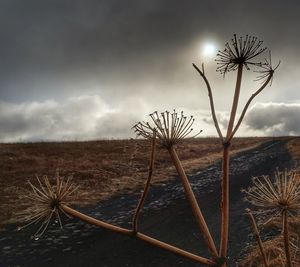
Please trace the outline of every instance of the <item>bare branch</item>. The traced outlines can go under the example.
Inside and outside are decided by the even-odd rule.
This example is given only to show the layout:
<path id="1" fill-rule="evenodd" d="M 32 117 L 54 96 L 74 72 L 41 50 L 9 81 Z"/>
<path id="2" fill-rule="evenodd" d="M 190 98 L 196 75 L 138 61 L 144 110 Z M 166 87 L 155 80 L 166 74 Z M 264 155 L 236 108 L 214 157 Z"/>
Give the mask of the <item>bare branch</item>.
<path id="1" fill-rule="evenodd" d="M 213 121 L 214 121 L 215 127 L 218 133 L 220 140 L 221 138 L 222 143 L 224 139 L 221 131 L 219 126 L 215 111 L 214 103 L 213 98 L 211 87 L 208 80 L 207 79 L 205 75 L 204 68 L 204 64 L 202 64 L 202 72 L 193 62 L 193 66 L 197 71 L 203 79 L 207 87 L 210 104 Z"/>
<path id="2" fill-rule="evenodd" d="M 269 50 L 269 59 L 265 59 L 265 63 L 260 65 L 261 69 L 260 70 L 255 72 L 261 74 L 257 77 L 256 81 L 263 80 L 265 80 L 264 81 L 261 87 L 253 94 L 251 96 L 247 102 L 237 123 L 234 129 L 231 133 L 228 138 L 229 142 L 232 139 L 239 128 L 242 121 L 250 104 L 255 97 L 270 83 L 270 85 L 272 84 L 272 80 L 274 75 L 274 73 L 279 66 L 281 62 L 279 60 L 279 62 L 274 68 L 272 65 L 271 53 Z"/>
<path id="3" fill-rule="evenodd" d="M 234 129 L 228 138 L 228 141 L 230 141 L 233 137 L 239 128 L 243 120 L 247 110 L 250 104 L 255 97 L 266 87 L 271 80 L 273 76 L 274 75 L 270 73 L 269 77 L 267 79 L 259 89 L 254 93 L 251 96 L 247 102 L 236 125 L 234 128 Z"/>
<path id="4" fill-rule="evenodd" d="M 133 217 L 133 231 L 136 232 L 138 231 L 138 221 L 140 213 L 141 210 L 143 206 L 148 193 L 149 192 L 150 184 L 152 176 L 154 164 L 154 160 L 156 145 L 156 131 L 154 130 L 153 132 L 152 143 L 150 160 L 149 165 L 148 173 L 148 177 L 144 188 L 143 193 L 141 197 Z"/>
<path id="5" fill-rule="evenodd" d="M 251 225 L 253 231 L 256 237 L 263 260 L 265 267 L 269 267 L 269 265 L 267 259 L 266 254 L 263 247 L 262 241 L 260 237 L 259 231 L 257 225 L 257 224 L 253 215 L 250 209 L 249 210 L 247 207 L 246 212 L 249 217 L 249 218 Z"/>

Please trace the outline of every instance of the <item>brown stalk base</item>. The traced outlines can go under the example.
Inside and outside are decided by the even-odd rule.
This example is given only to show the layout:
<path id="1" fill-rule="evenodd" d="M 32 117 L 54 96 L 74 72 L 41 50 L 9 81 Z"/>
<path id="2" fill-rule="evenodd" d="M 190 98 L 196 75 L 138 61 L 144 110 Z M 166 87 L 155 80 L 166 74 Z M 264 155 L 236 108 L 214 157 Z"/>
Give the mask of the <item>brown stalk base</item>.
<path id="1" fill-rule="evenodd" d="M 140 213 L 143 207 L 145 201 L 148 194 L 152 177 L 153 170 L 154 164 L 155 155 L 156 147 L 156 132 L 154 132 L 152 140 L 152 146 L 150 160 L 147 179 L 142 195 L 140 199 L 137 207 L 134 214 L 133 219 L 133 230 L 134 232 L 138 232 L 138 222 Z"/>
<path id="2" fill-rule="evenodd" d="M 222 258 L 226 258 L 227 254 L 228 235 L 229 221 L 229 165 L 230 157 L 229 159 L 230 144 L 228 143 L 224 143 L 223 148 L 223 152 L 222 173 L 222 192 L 221 213 L 221 223 L 222 221 L 221 230 L 221 234 L 220 247 L 219 256 Z"/>
<path id="3" fill-rule="evenodd" d="M 261 240 L 257 225 L 257 224 L 253 215 L 250 209 L 246 209 L 247 214 L 249 217 L 250 222 L 252 229 L 254 233 L 259 246 L 260 251 L 262 256 L 265 267 L 269 267 L 269 266 L 265 252 L 263 246 L 262 240 Z"/>
<path id="4" fill-rule="evenodd" d="M 81 213 L 65 205 L 61 207 L 66 213 L 81 220 L 99 227 L 129 236 L 135 237 L 148 243 L 155 246 L 171 252 L 186 258 L 197 262 L 203 264 L 210 266 L 215 266 L 216 264 L 215 262 L 209 259 L 199 256 L 176 247 L 158 240 L 150 237 L 144 234 L 138 232 L 134 232 L 131 230 L 124 228 L 112 225 L 96 219 Z"/>
<path id="5" fill-rule="evenodd" d="M 216 247 L 207 225 L 194 194 L 187 177 L 181 163 L 175 150 L 173 146 L 167 150 L 169 151 L 169 152 L 174 164 L 182 182 L 185 192 L 185 193 L 190 205 L 191 205 L 192 211 L 197 220 L 198 224 L 207 244 L 209 250 L 212 255 L 217 259 L 218 255 Z"/>
<path id="6" fill-rule="evenodd" d="M 286 210 L 285 209 L 282 213 L 283 219 L 283 229 L 284 245 L 286 257 L 286 266 L 288 267 L 292 267 L 291 255 L 290 250 L 289 238 L 288 219 L 288 215 Z"/>

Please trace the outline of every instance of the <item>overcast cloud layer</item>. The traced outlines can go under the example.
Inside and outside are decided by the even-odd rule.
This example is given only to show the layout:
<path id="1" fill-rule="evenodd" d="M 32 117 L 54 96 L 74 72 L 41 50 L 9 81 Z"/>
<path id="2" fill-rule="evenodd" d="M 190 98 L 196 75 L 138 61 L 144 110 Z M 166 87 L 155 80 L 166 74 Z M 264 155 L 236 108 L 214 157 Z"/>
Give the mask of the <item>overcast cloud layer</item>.
<path id="1" fill-rule="evenodd" d="M 52 141 L 91 140 L 106 138 L 130 138 L 135 136 L 131 128 L 135 123 L 141 120 L 151 121 L 148 117 L 143 114 L 149 114 L 149 106 L 142 99 L 130 98 L 126 99 L 122 104 L 116 108 L 111 107 L 98 96 L 95 95 L 91 96 L 83 96 L 69 99 L 63 103 L 59 103 L 53 100 L 42 102 L 31 102 L 20 104 L 10 104 L 2 102 L 0 110 L 0 123 L 2 130 L 0 134 L 0 138 L 2 142 Z M 267 135 L 271 136 L 290 135 L 300 135 L 300 119 L 298 114 L 300 113 L 300 104 L 266 103 L 257 103 L 249 112 L 242 127 L 239 132 L 239 136 L 260 136 Z M 186 110 L 185 114 L 194 116 L 196 120 L 194 127 L 195 131 L 203 130 L 202 136 L 214 136 L 216 132 L 209 111 L 203 110 Z M 217 115 L 223 131 L 224 131 L 228 121 L 228 113 L 222 113 L 220 111 Z"/>
<path id="2" fill-rule="evenodd" d="M 291 104 L 279 103 L 256 103 L 253 107 L 249 112 L 246 118 L 245 123 L 249 129 L 264 133 L 266 135 L 272 136 L 273 135 L 277 136 L 280 135 L 300 135 L 300 103 Z"/>
<path id="3" fill-rule="evenodd" d="M 21 104 L 10 104 L 2 102 L 0 110 L 0 124 L 2 128 L 0 135 L 0 139 L 5 142 L 31 141 L 52 140 L 80 140 L 97 139 L 109 137 L 119 138 L 130 137 L 131 134 L 130 129 L 139 118 L 136 109 L 142 112 L 146 109 L 138 99 L 128 99 L 122 103 L 124 104 L 116 109 L 113 109 L 109 106 L 98 96 L 84 96 L 71 98 L 61 104 L 53 100 L 42 102 L 29 102 Z"/>
<path id="4" fill-rule="evenodd" d="M 154 110 L 183 109 L 198 116 L 199 126 L 208 130 L 203 133 L 208 135 L 215 134 L 215 130 L 211 127 L 206 89 L 200 78 L 191 66 L 192 62 L 205 63 L 207 75 L 212 84 L 218 113 L 223 124 L 230 108 L 235 76 L 231 74 L 224 80 L 222 76 L 215 72 L 216 65 L 214 59 L 203 55 L 203 44 L 211 43 L 221 50 L 233 33 L 257 35 L 272 52 L 274 63 L 280 59 L 282 63 L 275 76 L 272 87 L 268 87 L 256 100 L 264 104 L 255 105 L 251 110 L 240 133 L 244 135 L 258 134 L 263 135 L 300 134 L 294 123 L 297 119 L 296 113 L 300 102 L 299 58 L 300 36 L 297 31 L 300 24 L 300 2 L 290 0 L 261 1 L 257 0 L 233 1 L 191 0 L 187 1 L 173 0 L 105 0 L 42 0 L 0 0 L 0 31 L 1 35 L 0 50 L 0 141 L 82 139 L 130 137 L 130 128 L 132 124 Z M 260 85 L 253 83 L 254 75 L 243 81 L 241 100 L 244 104 L 248 97 Z M 271 109 L 275 119 L 265 120 L 264 112 Z"/>

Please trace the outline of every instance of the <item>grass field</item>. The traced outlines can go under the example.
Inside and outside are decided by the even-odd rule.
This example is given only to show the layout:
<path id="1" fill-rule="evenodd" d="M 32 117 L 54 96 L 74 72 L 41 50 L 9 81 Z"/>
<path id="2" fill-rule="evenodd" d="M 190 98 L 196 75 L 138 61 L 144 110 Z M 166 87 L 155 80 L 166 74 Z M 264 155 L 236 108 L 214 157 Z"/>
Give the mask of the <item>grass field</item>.
<path id="1" fill-rule="evenodd" d="M 27 206 L 26 202 L 18 197 L 25 188 L 29 188 L 27 181 L 29 180 L 34 182 L 35 176 L 47 175 L 54 178 L 57 169 L 62 176 L 72 176 L 74 182 L 80 186 L 78 204 L 83 205 L 93 204 L 110 197 L 121 192 L 129 192 L 142 187 L 147 176 L 148 162 L 150 147 L 149 142 L 144 140 L 106 140 L 102 141 L 47 143 L 5 144 L 0 144 L 0 195 L 1 199 L 0 208 L 0 224 L 11 223 L 15 221 L 14 214 Z M 190 174 L 211 164 L 221 158 L 221 146 L 218 139 L 212 138 L 196 138 L 186 140 L 181 144 L 177 146 L 178 153 L 186 170 Z M 153 177 L 156 184 L 172 178 L 176 175 L 175 170 L 165 150 L 158 147 Z M 236 138 L 233 144 L 234 153 L 257 145 L 271 138 Z M 288 147 L 295 157 L 300 158 L 299 139 L 290 140 Z"/>

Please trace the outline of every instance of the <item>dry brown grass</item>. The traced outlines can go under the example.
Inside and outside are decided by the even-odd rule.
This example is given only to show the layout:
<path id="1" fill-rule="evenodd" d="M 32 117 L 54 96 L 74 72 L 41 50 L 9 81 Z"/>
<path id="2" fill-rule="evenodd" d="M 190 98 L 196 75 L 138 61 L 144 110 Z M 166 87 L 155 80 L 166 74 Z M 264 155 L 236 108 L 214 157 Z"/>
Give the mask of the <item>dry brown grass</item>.
<path id="1" fill-rule="evenodd" d="M 284 243 L 282 235 L 279 233 L 278 235 L 273 237 L 273 239 L 266 240 L 263 244 L 265 252 L 268 256 L 269 267 L 276 267 L 285 266 L 285 260 Z M 299 215 L 289 217 L 289 227 L 290 237 L 292 241 L 291 244 L 291 248 L 292 262 L 294 267 L 300 267 L 300 242 L 299 244 L 300 236 L 300 219 Z M 253 247 L 249 248 L 248 253 L 240 264 L 241 267 L 261 267 L 265 266 L 263 262 L 262 257 L 258 245 L 254 245 Z M 298 173 L 298 178 L 299 180 L 300 162 L 300 137 L 297 137 L 290 140 L 287 144 L 287 148 L 292 158 L 297 164 L 295 171 Z M 282 227 L 282 219 L 278 217 L 274 217 L 274 218 L 264 225 L 264 230 L 281 229 Z"/>
<path id="2" fill-rule="evenodd" d="M 276 237 L 265 241 L 263 244 L 264 249 L 267 256 L 269 267 L 285 267 L 285 255 L 283 243 L 283 239 L 280 235 Z M 265 267 L 262 258 L 261 254 L 257 246 L 253 246 L 255 247 L 250 248 L 247 254 L 243 260 L 239 264 L 240 267 Z M 299 252 L 297 246 L 291 246 L 292 262 L 294 267 L 300 267 Z"/>
<path id="3" fill-rule="evenodd" d="M 263 247 L 268 259 L 269 267 L 285 267 L 285 255 L 283 238 L 279 231 L 279 234 L 270 239 L 263 241 Z M 297 216 L 289 218 L 289 229 L 291 241 L 291 253 L 293 265 L 295 267 L 300 267 L 300 251 L 299 247 L 300 229 L 300 218 Z M 255 243 L 252 247 L 249 247 L 247 253 L 241 262 L 239 266 L 244 267 L 265 267 L 262 258 L 259 248 Z M 282 218 L 276 217 L 267 222 L 264 226 L 264 230 L 271 231 L 277 229 L 277 231 L 282 228 Z"/>
<path id="4" fill-rule="evenodd" d="M 278 235 L 270 239 L 264 241 L 263 244 L 264 250 L 267 256 L 269 267 L 285 267 L 285 257 L 283 236 L 279 233 Z M 300 221 L 299 217 L 291 217 L 289 220 L 289 227 L 291 243 L 291 250 L 292 262 L 294 267 L 300 267 L 300 251 L 299 247 Z M 249 247 L 247 253 L 241 262 L 239 266 L 244 267 L 265 267 L 262 258 L 259 248 L 255 243 L 252 247 Z M 280 229 L 282 228 L 282 222 L 281 218 L 277 217 L 265 224 L 264 227 L 265 230 Z"/>
<path id="5" fill-rule="evenodd" d="M 288 142 L 287 147 L 290 154 L 293 159 L 299 164 L 300 162 L 300 137 L 297 137 Z"/>
<path id="6" fill-rule="evenodd" d="M 121 192 L 129 192 L 142 187 L 147 176 L 148 160 L 150 152 L 150 142 L 143 140 L 106 140 L 102 141 L 78 142 L 44 143 L 12 144 L 0 144 L 0 195 L 1 199 L 0 206 L 0 224 L 15 222 L 14 214 L 25 208 L 27 204 L 17 197 L 24 188 L 28 188 L 28 179 L 32 180 L 37 176 L 47 175 L 54 178 L 57 168 L 62 176 L 72 175 L 74 183 L 80 185 L 81 198 L 77 203 L 82 205 L 93 204 Z M 187 172 L 192 173 L 211 164 L 221 157 L 221 146 L 217 138 L 197 138 L 185 140 L 182 144 L 177 146 L 178 153 Z M 156 183 L 163 182 L 173 177 L 176 173 L 167 153 L 164 149 L 158 148 L 153 177 Z M 234 141 L 233 148 L 234 152 L 255 146 L 269 138 L 238 138 Z"/>

